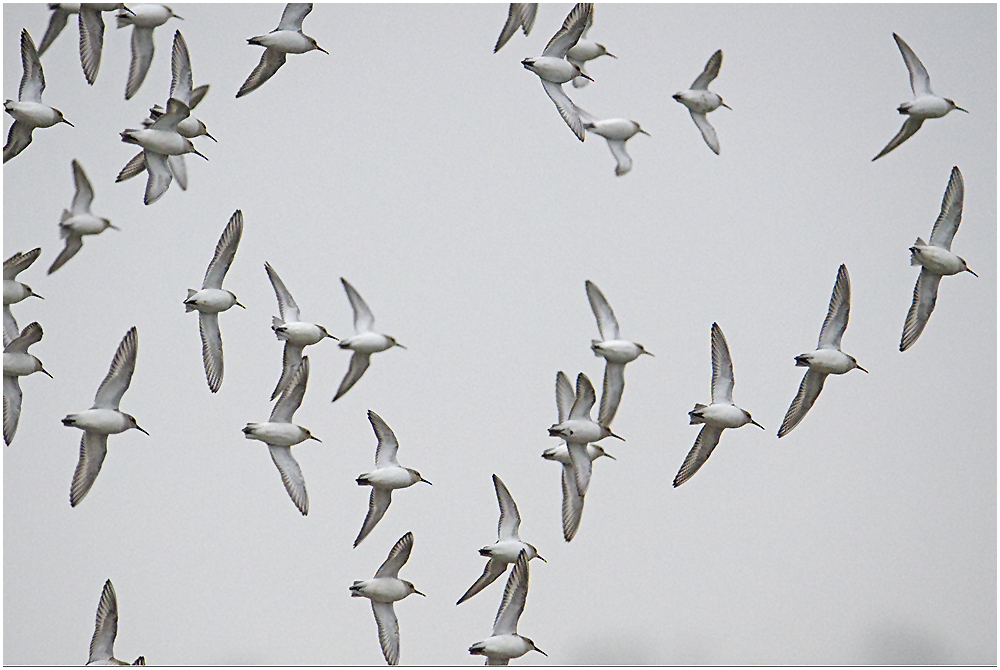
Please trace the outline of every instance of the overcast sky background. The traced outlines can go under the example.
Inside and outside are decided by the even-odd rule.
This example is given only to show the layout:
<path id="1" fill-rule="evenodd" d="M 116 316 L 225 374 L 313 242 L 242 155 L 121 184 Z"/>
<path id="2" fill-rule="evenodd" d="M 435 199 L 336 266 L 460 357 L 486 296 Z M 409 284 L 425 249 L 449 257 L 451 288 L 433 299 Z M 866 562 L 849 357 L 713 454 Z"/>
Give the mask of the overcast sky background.
<path id="1" fill-rule="evenodd" d="M 997 302 L 996 5 L 597 5 L 591 37 L 617 55 L 587 65 L 596 83 L 568 95 L 595 116 L 633 118 L 651 133 L 628 142 L 635 169 L 619 178 L 603 138 L 576 140 L 521 59 L 540 54 L 573 5 L 541 5 L 533 31 L 492 54 L 507 5 L 316 5 L 303 30 L 331 53 L 293 54 L 269 82 L 239 101 L 233 97 L 262 54 L 245 40 L 276 28 L 283 5 L 173 5 L 182 17 L 154 30 L 156 53 L 143 88 L 126 103 L 130 31 L 108 24 L 100 73 L 92 88 L 81 71 L 75 16 L 42 59 L 48 86 L 43 99 L 76 125 L 35 130 L 33 143 L 4 167 L 3 256 L 41 246 L 41 258 L 18 278 L 46 298 L 12 305 L 20 327 L 39 320 L 45 338 L 31 349 L 54 377 L 22 377 L 23 407 L 14 444 L 4 449 L 4 664 L 84 664 L 103 582 L 114 581 L 120 612 L 116 657 L 158 664 L 383 664 L 369 602 L 348 597 L 352 580 L 371 578 L 399 536 L 414 532 L 413 554 L 400 575 L 426 594 L 397 602 L 403 664 L 481 664 L 466 648 L 490 635 L 506 577 L 458 608 L 455 604 L 486 564 L 476 550 L 495 541 L 498 510 L 490 474 L 501 476 L 519 506 L 522 534 L 549 562 L 532 561 L 529 596 L 518 630 L 544 649 L 513 664 L 807 664 L 997 663 Z M 351 355 L 330 341 L 308 347 L 312 375 L 295 421 L 323 440 L 294 447 L 311 499 L 307 518 L 291 502 L 263 443 L 244 439 L 242 426 L 268 418 L 283 351 L 269 327 L 278 307 L 263 262 L 275 267 L 303 312 L 339 338 L 352 334 L 352 313 L 338 278 L 347 277 L 373 309 L 376 327 L 408 347 L 377 354 L 358 385 L 331 405 Z M 604 363 L 588 349 L 598 330 L 583 288 L 589 278 L 606 294 L 626 336 L 656 354 L 627 365 L 625 395 L 605 447 L 619 459 L 597 461 L 578 536 L 565 544 L 560 522 L 560 467 L 539 457 L 551 445 L 556 371 L 585 372 L 600 391 Z M 187 40 L 196 84 L 212 85 L 196 113 L 218 140 L 194 140 L 209 161 L 187 156 L 190 186 L 143 206 L 144 177 L 113 183 L 136 149 L 118 139 L 169 93 L 171 39 L 178 28 Z M 112 435 L 103 469 L 86 499 L 74 510 L 67 501 L 81 436 L 59 419 L 90 406 L 122 336 L 134 324 L 139 330 L 137 370 L 120 406 L 150 432 Z M 954 164 L 966 178 L 964 217 L 952 248 L 978 273 L 943 278 L 936 309 L 918 343 L 902 355 L 897 348 L 919 269 L 910 267 L 908 245 L 931 232 Z M 871 372 L 833 376 L 803 423 L 779 441 L 775 434 L 805 372 L 792 359 L 814 349 L 840 263 L 852 276 L 852 311 L 842 347 Z M 224 285 L 247 307 L 220 314 L 227 372 L 218 395 L 206 386 L 196 314 L 184 313 L 185 289 L 199 287 L 224 225 L 238 207 L 245 213 L 245 233 Z M 767 428 L 727 430 L 710 461 L 679 490 L 669 485 L 698 434 L 686 412 L 711 398 L 710 327 L 716 320 L 726 335 L 735 365 L 735 402 Z M 400 439 L 399 461 L 435 484 L 397 491 L 385 517 L 358 549 L 350 547 L 367 512 L 369 490 L 353 480 L 372 469 L 376 440 L 366 415 L 379 413 Z M 905 39 L 929 70 L 934 91 L 970 111 L 930 121 L 899 149 L 871 163 L 904 121 L 894 108 L 913 97 L 893 31 Z M 70 161 L 78 159 L 95 187 L 93 211 L 123 229 L 86 238 L 82 251 L 52 277 L 44 274 L 62 246 L 56 223 L 74 195 Z M 731 107 L 710 114 L 723 150 L 714 156 L 673 93 L 687 88 L 720 47 L 725 58 L 713 88 Z M 3 4 L 4 96 L 17 97 L 22 27 L 40 43 L 50 16 L 43 4 Z"/>

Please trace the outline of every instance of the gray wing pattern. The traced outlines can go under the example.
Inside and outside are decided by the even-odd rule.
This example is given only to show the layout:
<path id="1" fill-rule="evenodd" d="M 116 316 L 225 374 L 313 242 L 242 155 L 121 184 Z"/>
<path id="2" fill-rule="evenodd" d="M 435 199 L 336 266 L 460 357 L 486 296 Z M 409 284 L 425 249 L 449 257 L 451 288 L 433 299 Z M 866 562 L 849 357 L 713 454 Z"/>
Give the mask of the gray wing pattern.
<path id="1" fill-rule="evenodd" d="M 935 306 L 941 276 L 931 273 L 926 269 L 922 269 L 915 285 L 912 303 L 905 320 L 900 346 L 900 352 L 905 351 L 914 344 L 921 334 Z"/>
<path id="2" fill-rule="evenodd" d="M 944 195 L 940 214 L 935 223 L 930 237 L 929 244 L 943 248 L 950 251 L 953 239 L 961 222 L 964 199 L 964 179 L 959 169 L 956 165 L 952 170 L 948 186 Z"/>
<path id="3" fill-rule="evenodd" d="M 798 425 L 815 402 L 823 387 L 827 374 L 816 372 L 810 368 L 804 376 L 796 396 L 793 400 L 788 410 L 778 433 L 779 438 L 785 435 Z"/>
<path id="4" fill-rule="evenodd" d="M 674 487 L 680 486 L 695 474 L 707 460 L 719 442 L 723 429 L 706 424 L 702 428 L 692 448 L 685 459 L 673 482 Z"/>
<path id="5" fill-rule="evenodd" d="M 832 293 L 827 316 L 824 321 L 818 341 L 817 348 L 829 348 L 840 350 L 842 337 L 848 324 L 850 309 L 850 280 L 846 265 L 842 264 L 839 269 L 837 279 Z"/>

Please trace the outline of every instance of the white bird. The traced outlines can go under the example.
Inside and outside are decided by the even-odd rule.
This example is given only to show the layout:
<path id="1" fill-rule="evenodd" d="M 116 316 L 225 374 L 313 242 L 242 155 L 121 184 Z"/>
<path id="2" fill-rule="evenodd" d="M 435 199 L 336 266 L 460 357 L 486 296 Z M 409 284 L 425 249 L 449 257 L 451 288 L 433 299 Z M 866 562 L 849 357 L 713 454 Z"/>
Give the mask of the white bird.
<path id="1" fill-rule="evenodd" d="M 5 111 L 15 119 L 8 132 L 7 140 L 3 152 L 3 162 L 5 163 L 23 151 L 32 142 L 32 133 L 35 128 L 47 128 L 62 122 L 72 127 L 74 125 L 65 119 L 61 111 L 43 104 L 41 99 L 45 86 L 44 75 L 37 50 L 27 30 L 23 29 L 21 33 L 21 55 L 23 71 L 19 89 L 18 102 L 8 99 L 4 103 Z"/>
<path id="2" fill-rule="evenodd" d="M 815 351 L 795 357 L 796 365 L 809 367 L 801 383 L 798 391 L 788 410 L 778 433 L 779 438 L 791 431 L 804 417 L 815 402 L 823 387 L 826 377 L 830 374 L 843 374 L 855 368 L 867 373 L 857 362 L 855 358 L 842 352 L 840 348 L 842 337 L 848 324 L 850 309 L 850 281 L 846 266 L 842 264 L 839 269 L 837 278 L 832 294 L 827 316 L 823 324 Z"/>
<path id="3" fill-rule="evenodd" d="M 3 329 L 5 341 L 12 340 L 18 336 L 19 329 L 8 305 L 17 303 L 29 297 L 43 297 L 34 293 L 30 286 L 16 280 L 16 276 L 30 266 L 41 253 L 41 248 L 36 248 L 25 253 L 17 252 L 3 262 L 3 296 L 4 318 Z"/>
<path id="4" fill-rule="evenodd" d="M 731 110 L 723 101 L 720 95 L 708 90 L 708 86 L 718 75 L 721 67 L 722 57 L 722 50 L 717 50 L 707 62 L 703 71 L 694 81 L 689 89 L 675 93 L 672 97 L 677 101 L 688 108 L 692 119 L 700 131 L 707 145 L 718 155 L 720 151 L 720 145 L 714 128 L 709 122 L 706 115 L 721 106 Z"/>
<path id="5" fill-rule="evenodd" d="M 349 391 L 362 376 L 369 366 L 371 354 L 395 347 L 406 348 L 392 337 L 373 331 L 374 316 L 362 297 L 346 279 L 340 278 L 353 310 L 355 335 L 341 340 L 338 345 L 342 349 L 349 349 L 354 352 L 350 361 L 349 368 L 332 401 L 337 400 Z"/>
<path id="6" fill-rule="evenodd" d="M 222 282 L 232 263 L 243 231 L 243 216 L 241 210 L 236 210 L 219 239 L 214 256 L 207 269 L 200 292 L 189 288 L 187 297 L 184 301 L 186 313 L 192 311 L 199 311 L 199 327 L 202 343 L 202 353 L 208 386 L 213 393 L 218 391 L 222 382 L 224 371 L 222 343 L 218 320 L 218 313 L 227 310 L 235 305 L 245 309 L 243 305 L 239 303 L 235 294 L 222 288 Z"/>
<path id="7" fill-rule="evenodd" d="M 559 412 L 559 422 L 551 426 L 548 430 L 550 436 L 562 438 L 567 444 L 574 471 L 576 487 L 581 496 L 585 496 L 588 488 L 591 475 L 591 461 L 587 455 L 587 444 L 598 441 L 606 437 L 612 437 L 625 441 L 621 437 L 613 433 L 607 425 L 590 420 L 590 411 L 596 401 L 596 397 L 592 384 L 585 374 L 581 372 L 577 378 L 575 398 L 568 414 L 564 416 L 566 402 L 560 398 L 560 390 L 559 377 L 557 373 L 557 405 Z"/>
<path id="8" fill-rule="evenodd" d="M 308 514 L 308 499 L 304 478 L 298 463 L 292 454 L 290 448 L 308 439 L 322 442 L 307 429 L 292 423 L 293 414 L 300 406 L 305 392 L 309 371 L 308 357 L 303 357 L 289 383 L 284 389 L 266 423 L 248 423 L 243 431 L 247 439 L 255 439 L 268 444 L 270 454 L 280 474 L 284 485 L 292 501 L 303 515 Z"/>
<path id="9" fill-rule="evenodd" d="M 59 225 L 60 237 L 65 239 L 65 246 L 48 270 L 48 274 L 52 274 L 78 253 L 83 245 L 83 236 L 98 234 L 109 228 L 116 230 L 120 230 L 107 219 L 93 215 L 90 210 L 94 195 L 92 187 L 80 164 L 74 159 L 72 165 L 76 191 L 70 210 L 63 210 Z"/>
<path id="10" fill-rule="evenodd" d="M 3 380 L 4 384 L 3 429 L 4 441 L 8 445 L 12 442 L 17 428 L 22 402 L 22 392 L 19 385 L 19 378 L 40 371 L 51 378 L 53 376 L 45 370 L 41 361 L 33 355 L 27 353 L 28 348 L 42 339 L 43 333 L 41 326 L 36 322 L 32 322 L 14 339 L 5 343 L 3 355 Z"/>
<path id="11" fill-rule="evenodd" d="M 432 483 L 423 478 L 416 470 L 400 466 L 397 460 L 398 442 L 393 432 L 377 414 L 369 409 L 368 416 L 378 440 L 375 458 L 376 469 L 357 478 L 358 485 L 367 485 L 372 487 L 369 504 L 369 510 L 353 546 L 357 547 L 374 528 L 384 515 L 391 502 L 392 490 L 409 487 L 418 482 Z"/>
<path id="12" fill-rule="evenodd" d="M 584 496 L 580 495 L 575 482 L 575 475 L 567 444 L 546 449 L 542 454 L 543 458 L 561 463 L 562 507 L 562 518 L 564 539 L 568 542 L 574 538 L 580 524 L 584 502 Z M 616 461 L 614 456 L 608 453 L 599 445 L 587 444 L 587 456 L 591 463 L 603 455 Z M 570 404 L 572 404 L 573 391 L 568 379 L 563 375 L 571 399 Z M 557 389 L 559 383 L 557 377 Z"/>
<path id="13" fill-rule="evenodd" d="M 516 505 L 507 488 L 496 474 L 492 476 L 500 511 L 497 543 L 479 549 L 480 554 L 489 558 L 482 575 L 477 580 L 457 602 L 456 606 L 471 598 L 497 579 L 505 572 L 508 564 L 515 562 L 522 550 L 526 551 L 529 560 L 536 557 L 545 562 L 534 546 L 520 540 L 518 532 L 521 519 Z"/>
<path id="14" fill-rule="evenodd" d="M 877 160 L 897 147 L 917 132 L 926 118 L 941 118 L 951 111 L 956 110 L 968 113 L 968 111 L 957 106 L 953 100 L 936 96 L 931 89 L 929 76 L 924 66 L 912 50 L 897 34 L 893 33 L 893 37 L 900 51 L 909 72 L 910 84 L 914 97 L 912 101 L 901 103 L 897 109 L 899 113 L 908 116 L 899 132 L 873 160 Z"/>
<path id="15" fill-rule="evenodd" d="M 147 74 L 154 52 L 153 29 L 165 23 L 171 18 L 184 19 L 174 13 L 170 7 L 160 4 L 135 4 L 126 9 L 122 9 L 116 16 L 118 29 L 132 25 L 133 27 L 131 42 L 131 58 L 129 74 L 125 94 L 125 100 L 131 99 L 141 86 Z"/>
<path id="16" fill-rule="evenodd" d="M 583 32 L 593 10 L 593 3 L 577 3 L 566 18 L 560 30 L 552 37 L 541 56 L 522 60 L 523 67 L 539 76 L 544 89 L 557 108 L 561 116 L 580 141 L 584 141 L 585 133 L 582 121 L 576 107 L 563 90 L 561 85 L 577 77 L 591 78 L 575 64 L 564 59 L 568 51 L 576 44 Z"/>
<path id="17" fill-rule="evenodd" d="M 313 10 L 313 3 L 288 3 L 285 7 L 278 28 L 265 35 L 253 37 L 247 40 L 249 44 L 266 47 L 258 64 L 236 94 L 237 99 L 257 89 L 276 73 L 286 60 L 286 54 L 291 53 L 299 54 L 314 50 L 329 54 L 326 50 L 319 46 L 314 38 L 302 34 L 302 25 L 304 18 Z"/>
<path id="18" fill-rule="evenodd" d="M 580 68 L 581 72 L 585 74 L 585 63 L 604 55 L 617 59 L 615 55 L 608 52 L 605 46 L 591 40 L 587 39 L 587 34 L 593 23 L 593 12 L 591 12 L 581 36 L 575 45 L 566 53 L 566 59 Z M 581 88 L 587 85 L 592 80 L 585 76 L 573 77 L 573 84 L 575 88 Z"/>
<path id="19" fill-rule="evenodd" d="M 606 139 L 610 150 L 617 162 L 615 174 L 621 176 L 629 172 L 632 168 L 632 160 L 626 149 L 626 141 L 639 133 L 649 136 L 648 132 L 642 129 L 637 122 L 621 118 L 599 119 L 577 106 L 577 111 L 581 117 L 585 129 Z"/>
<path id="20" fill-rule="evenodd" d="M 913 300 L 905 321 L 900 346 L 901 352 L 909 348 L 921 334 L 935 306 L 939 284 L 942 276 L 968 272 L 978 277 L 967 265 L 964 259 L 951 252 L 951 244 L 961 222 L 964 197 L 964 180 L 959 169 L 956 165 L 952 170 L 950 180 L 943 198 L 941 211 L 932 230 L 929 244 L 918 237 L 910 249 L 911 255 L 910 264 L 922 266 L 913 294 Z"/>
<path id="21" fill-rule="evenodd" d="M 525 36 L 529 34 L 533 25 L 538 7 L 538 3 L 510 3 L 509 8 L 508 17 L 499 37 L 494 49 L 494 53 L 498 52 L 509 40 L 516 32 L 518 28 L 521 28 Z"/>
<path id="22" fill-rule="evenodd" d="M 325 338 L 338 339 L 328 333 L 325 327 L 314 323 L 301 321 L 299 307 L 277 274 L 269 264 L 265 262 L 265 269 L 274 289 L 281 317 L 272 317 L 272 328 L 278 340 L 284 340 L 283 368 L 281 376 L 271 396 L 273 400 L 288 383 L 299 364 L 305 346 L 317 343 Z"/>
<path id="23" fill-rule="evenodd" d="M 623 340 L 620 335 L 618 322 L 611 307 L 601 291 L 593 282 L 587 280 L 584 286 L 598 326 L 602 340 L 593 339 L 590 345 L 596 356 L 605 358 L 606 364 L 598 423 L 610 426 L 615 416 L 623 394 L 625 365 L 643 354 L 654 356 L 639 343 Z"/>
<path id="24" fill-rule="evenodd" d="M 764 429 L 746 410 L 735 406 L 732 401 L 734 378 L 732 360 L 725 337 L 717 323 L 713 323 L 711 331 L 712 359 L 712 403 L 708 406 L 696 403 L 693 410 L 689 413 L 691 426 L 700 423 L 704 424 L 692 448 L 685 459 L 673 482 L 674 487 L 681 485 L 695 474 L 707 460 L 717 445 L 724 429 L 729 428 L 737 428 L 747 424 L 752 424 Z"/>
<path id="25" fill-rule="evenodd" d="M 365 597 L 370 599 L 378 630 L 380 645 L 387 664 L 398 665 L 400 643 L 398 622 L 392 603 L 403 599 L 411 594 L 426 595 L 416 590 L 411 582 L 397 578 L 400 568 L 408 561 L 413 545 L 413 532 L 407 532 L 392 548 L 385 562 L 380 566 L 373 579 L 354 582 L 349 588 L 352 597 Z"/>
<path id="26" fill-rule="evenodd" d="M 140 656 L 132 664 L 113 658 L 113 646 L 117 635 L 118 617 L 118 610 L 116 594 L 111 581 L 107 580 L 103 589 L 96 616 L 95 631 L 91 641 L 89 659 L 87 665 L 102 666 L 114 666 L 145 665 L 144 656 Z"/>
<path id="27" fill-rule="evenodd" d="M 132 428 L 149 435 L 146 431 L 137 424 L 134 416 L 121 412 L 119 406 L 122 396 L 129 387 L 135 367 L 138 343 L 137 329 L 133 326 L 123 338 L 117 349 L 108 373 L 96 393 L 93 407 L 80 413 L 67 415 L 62 421 L 63 425 L 82 429 L 84 433 L 81 440 L 79 461 L 73 477 L 70 493 L 70 502 L 73 507 L 79 504 L 93 485 L 106 457 L 108 435 L 120 433 Z"/>
<path id="28" fill-rule="evenodd" d="M 517 633 L 517 623 L 523 611 L 527 595 L 529 576 L 527 551 L 522 550 L 508 579 L 503 598 L 495 620 L 491 637 L 485 640 L 473 644 L 469 649 L 470 654 L 487 656 L 486 665 L 507 665 L 510 659 L 519 657 L 533 650 L 548 656 L 545 652 L 537 648 L 532 640 Z"/>

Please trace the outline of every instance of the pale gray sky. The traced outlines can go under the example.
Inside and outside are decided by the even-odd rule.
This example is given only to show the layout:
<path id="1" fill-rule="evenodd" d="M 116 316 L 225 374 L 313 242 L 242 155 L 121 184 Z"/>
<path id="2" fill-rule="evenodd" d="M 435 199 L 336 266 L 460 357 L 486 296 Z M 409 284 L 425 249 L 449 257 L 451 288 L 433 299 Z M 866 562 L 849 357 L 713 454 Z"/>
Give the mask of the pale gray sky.
<path id="1" fill-rule="evenodd" d="M 400 575 L 428 595 L 397 602 L 403 664 L 481 664 L 467 646 L 490 635 L 504 580 L 457 608 L 454 603 L 483 571 L 478 549 L 495 541 L 498 512 L 490 474 L 501 476 L 521 510 L 521 533 L 549 562 L 531 562 L 531 587 L 518 630 L 544 649 L 513 664 L 704 664 L 997 663 L 996 5 L 598 5 L 590 36 L 619 57 L 590 63 L 594 84 L 568 95 L 596 116 L 633 118 L 652 134 L 628 142 L 635 169 L 618 179 L 604 139 L 576 140 L 521 59 L 539 54 L 573 5 L 541 5 L 533 31 L 492 54 L 507 5 L 317 5 L 303 28 L 331 53 L 295 55 L 257 92 L 233 98 L 262 53 L 245 40 L 276 28 L 283 5 L 173 5 L 182 17 L 154 30 L 156 54 L 139 94 L 125 102 L 130 31 L 108 26 L 97 84 L 88 87 L 79 64 L 77 25 L 72 20 L 44 57 L 46 101 L 76 125 L 35 130 L 33 144 L 4 167 L 3 256 L 41 246 L 43 255 L 20 278 L 46 298 L 12 306 L 20 326 L 39 320 L 46 334 L 32 349 L 55 378 L 22 378 L 23 408 L 15 441 L 4 449 L 4 664 L 85 663 L 103 582 L 113 580 L 121 610 L 116 656 L 158 664 L 383 664 L 369 603 L 348 596 L 352 580 L 370 578 L 400 535 L 414 532 L 414 552 Z M 408 347 L 377 354 L 359 384 L 331 405 L 350 356 L 330 341 L 310 347 L 311 377 L 297 421 L 324 441 L 293 447 L 307 482 L 311 512 L 304 519 L 289 499 L 263 444 L 243 439 L 242 426 L 268 418 L 283 348 L 268 328 L 277 304 L 262 265 L 271 262 L 308 318 L 342 337 L 354 332 L 342 275 L 368 300 L 378 327 Z M 587 347 L 598 332 L 583 286 L 588 278 L 602 288 L 627 336 L 655 353 L 627 366 L 625 393 L 607 449 L 619 459 L 597 461 L 579 533 L 568 545 L 561 535 L 559 466 L 541 459 L 554 420 L 554 375 L 585 371 L 599 389 L 604 365 Z M 187 40 L 196 84 L 212 85 L 196 112 L 219 142 L 194 140 L 210 161 L 187 157 L 190 187 L 143 206 L 144 176 L 119 185 L 113 179 L 135 152 L 118 137 L 169 95 L 171 38 L 177 28 Z M 136 373 L 121 405 L 149 432 L 112 435 L 104 467 L 87 498 L 74 510 L 67 501 L 81 434 L 60 424 L 62 416 L 89 407 L 122 336 L 134 324 L 140 333 Z M 943 278 L 935 312 L 919 341 L 902 355 L 897 347 L 916 278 L 907 247 L 931 231 L 953 165 L 966 177 L 965 215 L 953 247 L 978 274 Z M 814 348 L 841 262 L 852 278 L 852 316 L 842 347 L 871 372 L 832 377 L 805 421 L 780 441 L 775 434 L 803 376 L 792 358 Z M 220 233 L 237 207 L 245 216 L 244 236 L 225 284 L 247 306 L 220 315 L 227 375 L 217 396 L 206 385 L 196 315 L 183 313 L 185 289 L 199 287 Z M 669 485 L 698 433 L 686 412 L 710 399 L 712 321 L 725 331 L 735 365 L 735 401 L 766 427 L 726 431 L 710 462 L 679 490 Z M 365 414 L 372 408 L 400 439 L 399 459 L 435 484 L 398 491 L 384 519 L 358 549 L 350 548 L 367 511 L 369 489 L 353 482 L 372 466 L 376 441 Z M 935 91 L 970 111 L 930 121 L 898 150 L 871 163 L 903 122 L 895 107 L 913 96 L 892 32 L 903 37 L 927 67 Z M 83 250 L 52 277 L 44 274 L 61 247 L 56 222 L 73 197 L 73 158 L 79 160 L 96 189 L 93 210 L 122 229 L 86 239 Z M 720 47 L 725 55 L 715 89 L 733 109 L 711 113 L 723 152 L 713 155 L 673 93 L 686 88 Z M 4 96 L 15 97 L 21 73 L 18 35 L 23 27 L 40 43 L 50 15 L 43 4 L 4 4 Z"/>

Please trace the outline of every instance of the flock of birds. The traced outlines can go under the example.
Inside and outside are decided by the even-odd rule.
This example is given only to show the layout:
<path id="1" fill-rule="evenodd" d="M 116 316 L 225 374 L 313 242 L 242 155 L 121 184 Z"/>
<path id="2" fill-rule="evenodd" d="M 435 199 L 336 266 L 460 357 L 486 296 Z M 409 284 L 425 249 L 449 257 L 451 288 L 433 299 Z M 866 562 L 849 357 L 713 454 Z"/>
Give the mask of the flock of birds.
<path id="1" fill-rule="evenodd" d="M 588 279 L 584 287 L 601 336 L 590 343 L 593 353 L 606 361 L 597 421 L 590 416 L 597 399 L 592 382 L 581 372 L 574 385 L 562 370 L 556 375 L 557 422 L 547 430 L 563 442 L 542 455 L 562 465 L 562 518 L 564 539 L 571 542 L 578 530 L 595 459 L 609 455 L 597 442 L 616 435 L 610 428 L 623 396 L 625 366 L 648 352 L 641 344 L 623 338 L 612 307 L 598 287 Z M 132 98 L 144 82 L 153 54 L 153 29 L 178 15 L 165 5 L 82 4 L 54 3 L 49 27 L 38 51 L 26 29 L 21 32 L 22 76 L 18 101 L 6 100 L 5 109 L 14 119 L 4 151 L 5 163 L 30 145 L 33 130 L 68 122 L 60 111 L 41 103 L 45 83 L 40 58 L 72 14 L 78 14 L 81 63 L 88 83 L 94 84 L 100 65 L 104 27 L 102 12 L 115 10 L 119 27 L 132 26 L 132 60 L 124 98 Z M 279 305 L 271 329 L 284 346 L 281 376 L 270 398 L 278 398 L 267 422 L 246 424 L 245 437 L 266 443 L 291 501 L 304 516 L 309 511 L 304 477 L 290 447 L 317 437 L 292 421 L 306 391 L 310 364 L 303 348 L 333 337 L 322 325 L 303 320 L 298 305 L 270 263 L 264 265 Z M 200 154 L 191 140 L 208 133 L 206 124 L 190 115 L 209 87 L 194 88 L 188 48 L 179 30 L 173 40 L 171 93 L 164 107 L 154 106 L 141 128 L 122 131 L 122 141 L 143 148 L 122 170 L 117 181 L 148 173 L 144 204 L 156 203 L 175 177 L 183 190 L 187 181 L 184 153 Z M 571 81 L 577 89 L 593 81 L 584 69 L 586 62 L 611 52 L 585 37 L 593 22 L 593 4 L 578 3 L 538 57 L 523 59 L 523 67 L 536 74 L 570 130 L 583 142 L 586 130 L 606 138 L 621 176 L 632 168 L 625 141 L 644 131 L 634 120 L 596 118 L 573 103 L 561 86 Z M 500 512 L 497 542 L 479 551 L 488 559 L 482 575 L 456 603 L 465 602 L 502 576 L 513 564 L 490 638 L 471 645 L 469 653 L 486 656 L 488 665 L 503 664 L 539 648 L 516 630 L 527 597 L 529 560 L 543 557 L 519 536 L 520 514 L 504 482 L 492 475 Z M 108 436 L 134 429 L 146 433 L 133 416 L 119 409 L 137 363 L 138 333 L 134 326 L 123 336 L 91 408 L 65 417 L 62 424 L 83 430 L 79 461 L 70 486 L 70 506 L 77 507 L 93 486 L 106 456 Z M 964 189 L 961 172 L 955 166 L 928 243 L 918 237 L 911 250 L 911 265 L 921 266 L 899 348 L 903 352 L 916 342 L 934 308 L 940 277 L 973 271 L 950 248 L 961 219 Z M 34 321 L 20 331 L 9 306 L 39 295 L 17 279 L 41 254 L 40 248 L 10 256 L 4 263 L 4 440 L 9 445 L 14 439 L 23 398 L 18 379 L 39 372 L 49 374 L 28 349 L 43 338 L 42 327 Z M 840 347 L 850 314 L 850 280 L 846 266 L 841 264 L 815 350 L 795 357 L 795 364 L 808 369 L 776 435 L 781 438 L 798 425 L 817 400 L 827 376 L 864 368 Z M 213 393 L 220 391 L 225 369 L 218 314 L 240 304 L 235 294 L 221 287 L 243 236 L 243 213 L 237 209 L 222 234 L 199 291 L 189 288 L 184 309 L 198 312 L 206 382 Z M 710 405 L 694 404 L 689 423 L 703 426 L 672 483 L 676 487 L 687 481 L 706 463 L 725 429 L 758 424 L 749 412 L 733 404 L 734 367 L 722 328 L 711 324 L 712 379 Z M 420 591 L 397 575 L 412 553 L 413 533 L 403 535 L 372 579 L 353 582 L 350 593 L 371 600 L 385 661 L 395 665 L 399 658 L 399 629 L 392 603 Z M 374 470 L 357 477 L 357 484 L 372 487 L 368 512 L 353 546 L 358 547 L 386 514 L 393 491 L 429 481 L 397 462 L 398 440 L 386 422 L 374 411 L 367 412 L 377 439 Z M 324 49 L 300 30 L 312 3 L 289 3 L 275 31 L 247 41 L 266 48 L 259 63 L 236 94 L 237 99 L 259 88 L 285 63 L 286 55 Z M 355 386 L 369 366 L 372 354 L 404 345 L 374 329 L 374 315 L 354 286 L 340 279 L 353 311 L 355 335 L 338 341 L 339 348 L 353 351 L 348 370 L 333 398 L 334 402 Z M 873 161 L 896 148 L 917 131 L 925 119 L 941 117 L 960 106 L 932 92 L 926 70 L 906 42 L 893 35 L 909 71 L 914 98 L 897 109 L 907 117 L 902 128 Z M 83 238 L 115 226 L 90 212 L 94 191 L 79 161 L 71 161 L 77 194 L 58 224 L 65 246 L 47 272 L 55 272 L 82 250 Z M 689 89 L 672 96 L 689 110 L 707 145 L 718 155 L 720 142 L 706 115 L 726 103 L 707 87 L 720 74 L 722 51 L 716 51 Z M 88 663 L 125 664 L 112 656 L 117 622 L 116 594 L 109 579 L 101 595 Z M 537 4 L 512 3 L 494 52 L 499 51 L 520 28 L 527 36 L 534 24 Z"/>

